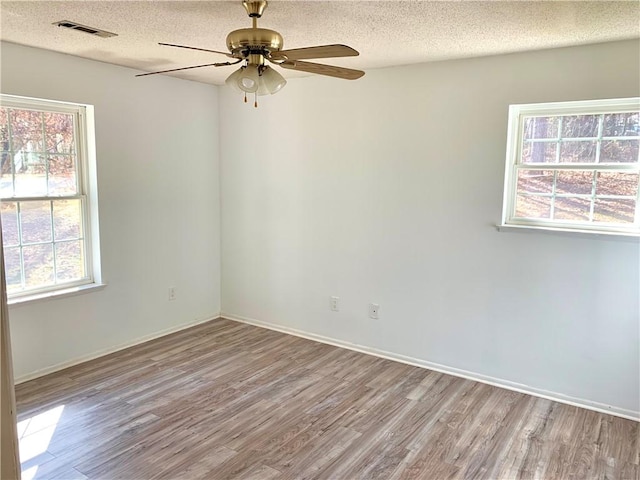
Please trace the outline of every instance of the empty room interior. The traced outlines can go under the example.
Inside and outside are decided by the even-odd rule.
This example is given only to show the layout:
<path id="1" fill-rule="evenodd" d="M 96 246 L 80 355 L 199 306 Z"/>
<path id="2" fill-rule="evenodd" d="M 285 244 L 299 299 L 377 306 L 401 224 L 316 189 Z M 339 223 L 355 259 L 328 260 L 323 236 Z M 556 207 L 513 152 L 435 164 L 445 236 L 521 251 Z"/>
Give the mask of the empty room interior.
<path id="1" fill-rule="evenodd" d="M 613 1 L 7 1 L 0 2 L 0 209 L 2 225 L 2 479 L 585 479 L 640 479 L 640 1 Z"/>

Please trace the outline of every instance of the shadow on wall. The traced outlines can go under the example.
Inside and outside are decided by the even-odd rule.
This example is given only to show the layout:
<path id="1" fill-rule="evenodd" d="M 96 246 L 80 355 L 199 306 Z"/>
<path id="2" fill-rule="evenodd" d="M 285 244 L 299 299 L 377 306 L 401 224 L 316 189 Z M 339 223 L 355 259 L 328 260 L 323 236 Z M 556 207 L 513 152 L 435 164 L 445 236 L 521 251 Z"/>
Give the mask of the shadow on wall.
<path id="1" fill-rule="evenodd" d="M 172 68 L 171 65 L 175 64 L 175 61 L 165 58 L 148 58 L 132 59 L 128 57 L 119 56 L 112 53 L 96 49 L 91 49 L 78 52 L 78 56 L 84 57 L 118 65 L 123 65 L 138 70 L 142 69 L 150 71 L 165 68 Z"/>

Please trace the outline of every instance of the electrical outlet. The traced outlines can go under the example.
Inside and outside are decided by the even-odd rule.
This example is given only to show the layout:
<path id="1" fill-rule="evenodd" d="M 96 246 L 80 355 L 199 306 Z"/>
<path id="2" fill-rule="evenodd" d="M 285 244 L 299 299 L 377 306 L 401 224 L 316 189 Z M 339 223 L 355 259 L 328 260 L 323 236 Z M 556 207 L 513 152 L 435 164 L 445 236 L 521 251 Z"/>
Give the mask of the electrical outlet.
<path id="1" fill-rule="evenodd" d="M 379 312 L 380 306 L 377 304 L 370 303 L 372 304 L 369 304 L 369 317 L 373 319 L 378 319 L 379 317 Z"/>
<path id="2" fill-rule="evenodd" d="M 168 292 L 168 298 L 171 302 L 172 301 L 176 299 L 176 288 L 174 287 L 169 287 Z"/>
<path id="3" fill-rule="evenodd" d="M 331 311 L 339 311 L 339 297 L 335 296 L 331 296 L 333 297 L 330 297 L 330 307 Z"/>

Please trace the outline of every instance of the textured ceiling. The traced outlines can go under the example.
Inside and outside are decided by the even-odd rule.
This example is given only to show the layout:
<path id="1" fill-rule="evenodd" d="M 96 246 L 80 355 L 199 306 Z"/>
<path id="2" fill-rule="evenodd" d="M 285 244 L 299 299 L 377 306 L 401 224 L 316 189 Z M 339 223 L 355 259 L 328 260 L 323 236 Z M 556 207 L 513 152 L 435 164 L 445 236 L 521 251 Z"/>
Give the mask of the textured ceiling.
<path id="1" fill-rule="evenodd" d="M 284 37 L 285 49 L 342 42 L 360 51 L 359 57 L 323 62 L 366 70 L 372 68 L 602 42 L 640 37 L 640 2 L 470 1 L 447 2 L 437 1 L 270 1 L 259 26 L 279 31 Z M 1 40 L 47 49 L 147 71 L 167 69 L 226 60 L 223 56 L 159 46 L 158 41 L 226 51 L 225 41 L 228 31 L 249 27 L 251 23 L 239 1 L 77 1 L 0 1 Z M 210 67 L 171 74 L 177 77 L 219 85 L 233 71 L 232 67 Z M 51 22 L 67 20 L 117 33 L 117 38 L 99 38 L 83 33 L 56 27 Z M 285 77 L 300 76 L 297 72 L 280 70 Z"/>

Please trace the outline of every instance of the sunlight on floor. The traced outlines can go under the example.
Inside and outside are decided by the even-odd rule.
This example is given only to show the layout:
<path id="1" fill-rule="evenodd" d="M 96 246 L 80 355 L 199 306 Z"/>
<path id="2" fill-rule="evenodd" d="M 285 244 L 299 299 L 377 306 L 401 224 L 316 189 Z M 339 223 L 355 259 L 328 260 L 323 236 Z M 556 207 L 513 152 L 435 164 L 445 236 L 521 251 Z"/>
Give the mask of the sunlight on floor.
<path id="1" fill-rule="evenodd" d="M 62 405 L 19 422 L 17 426 L 19 442 L 20 458 L 23 470 L 22 475 L 22 480 L 31 480 L 36 474 L 39 466 L 54 457 L 46 452 L 48 448 L 64 409 L 64 405 Z"/>
<path id="2" fill-rule="evenodd" d="M 22 474 L 21 479 L 24 480 L 32 480 L 35 476 L 38 470 L 38 465 L 34 465 L 34 466 L 22 471 Z"/>

